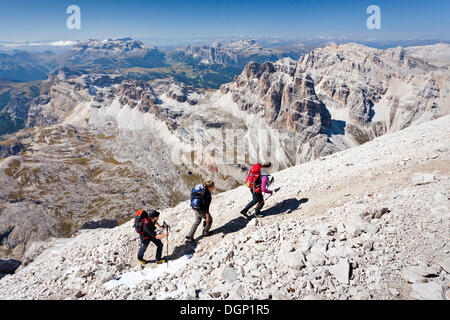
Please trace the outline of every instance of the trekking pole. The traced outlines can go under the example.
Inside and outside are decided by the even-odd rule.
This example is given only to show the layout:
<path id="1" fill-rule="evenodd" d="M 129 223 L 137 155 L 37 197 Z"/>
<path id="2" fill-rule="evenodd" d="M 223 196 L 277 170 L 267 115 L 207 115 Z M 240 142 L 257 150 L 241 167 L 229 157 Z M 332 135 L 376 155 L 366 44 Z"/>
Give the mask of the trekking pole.
<path id="1" fill-rule="evenodd" d="M 257 207 L 255 208 L 255 212 L 256 214 L 257 209 L 266 201 L 273 195 L 271 194 L 270 196 L 265 199 L 263 199 L 263 201 L 259 203 Z M 255 216 L 255 218 L 257 218 L 256 215 Z"/>
<path id="2" fill-rule="evenodd" d="M 257 207 L 255 209 L 255 213 L 257 209 L 266 201 L 274 194 L 278 191 L 280 190 L 280 188 L 276 188 L 271 195 L 270 195 L 265 199 L 263 199 L 263 201 L 259 203 Z"/>
<path id="3" fill-rule="evenodd" d="M 168 256 L 169 248 L 168 250 L 169 242 L 169 236 L 168 234 L 166 241 L 166 259 L 167 269 L 168 267 Z M 170 232 L 169 231 L 169 227 L 167 223 L 165 221 L 163 225 L 163 226 L 166 230 L 166 233 Z"/>
<path id="4" fill-rule="evenodd" d="M 167 241 L 166 246 L 167 244 L 166 252 L 166 256 L 167 270 L 168 268 L 168 260 L 169 262 L 168 257 L 169 248 L 168 250 L 169 242 L 169 236 L 167 236 Z"/>
<path id="5" fill-rule="evenodd" d="M 264 201 L 261 201 L 255 209 L 255 211 L 267 200 L 271 197 L 271 195 L 265 199 L 262 200 Z"/>

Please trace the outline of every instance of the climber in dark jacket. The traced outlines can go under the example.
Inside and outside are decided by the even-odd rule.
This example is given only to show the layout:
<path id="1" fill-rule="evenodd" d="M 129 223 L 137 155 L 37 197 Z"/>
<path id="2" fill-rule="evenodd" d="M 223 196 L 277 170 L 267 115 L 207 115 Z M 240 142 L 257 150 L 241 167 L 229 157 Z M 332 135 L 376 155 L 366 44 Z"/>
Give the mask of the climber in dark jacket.
<path id="1" fill-rule="evenodd" d="M 163 234 L 157 235 L 156 232 L 156 227 L 163 228 L 157 223 L 160 213 L 155 210 L 150 210 L 148 213 L 148 218 L 143 218 L 139 231 L 141 244 L 138 254 L 138 260 L 143 264 L 149 263 L 144 258 L 144 254 L 151 240 L 157 247 L 156 256 L 156 263 L 161 263 L 166 262 L 166 259 L 161 259 L 163 248 L 163 244 L 160 240 L 168 236 L 168 232 Z"/>

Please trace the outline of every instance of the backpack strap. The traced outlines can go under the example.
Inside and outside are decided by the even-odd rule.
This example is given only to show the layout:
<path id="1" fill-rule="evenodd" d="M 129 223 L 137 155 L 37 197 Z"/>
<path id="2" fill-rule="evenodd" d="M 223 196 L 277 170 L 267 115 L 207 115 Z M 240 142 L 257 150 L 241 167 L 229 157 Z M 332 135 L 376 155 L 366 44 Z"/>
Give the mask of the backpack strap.
<path id="1" fill-rule="evenodd" d="M 144 218 L 141 222 L 139 226 L 139 233 L 142 237 L 144 234 L 144 230 L 142 229 L 144 229 L 143 225 L 145 224 L 149 224 L 150 222 L 150 221 Z M 150 237 L 144 237 L 144 239 L 148 239 Z"/>

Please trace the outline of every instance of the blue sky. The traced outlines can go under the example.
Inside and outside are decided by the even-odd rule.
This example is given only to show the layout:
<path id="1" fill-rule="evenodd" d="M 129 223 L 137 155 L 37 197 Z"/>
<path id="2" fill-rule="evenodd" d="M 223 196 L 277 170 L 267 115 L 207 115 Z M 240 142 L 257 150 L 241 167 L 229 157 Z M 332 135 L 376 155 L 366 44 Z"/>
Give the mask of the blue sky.
<path id="1" fill-rule="evenodd" d="M 27 40 L 84 40 L 90 38 L 102 39 L 129 36 L 135 38 L 153 37 L 164 38 L 181 38 L 231 36 L 305 37 L 324 36 L 364 39 L 372 38 L 397 40 L 414 38 L 450 40 L 450 0 L 371 1 L 339 0 L 331 1 L 309 0 L 285 1 L 247 0 L 210 1 L 188 0 L 183 1 L 157 0 L 131 0 L 127 1 L 111 0 L 0 0 L 0 41 Z M 81 30 L 70 30 L 66 28 L 66 8 L 74 3 L 81 8 Z M 369 16 L 366 12 L 367 7 L 372 4 L 378 5 L 381 9 L 381 30 L 368 30 L 365 22 Z"/>

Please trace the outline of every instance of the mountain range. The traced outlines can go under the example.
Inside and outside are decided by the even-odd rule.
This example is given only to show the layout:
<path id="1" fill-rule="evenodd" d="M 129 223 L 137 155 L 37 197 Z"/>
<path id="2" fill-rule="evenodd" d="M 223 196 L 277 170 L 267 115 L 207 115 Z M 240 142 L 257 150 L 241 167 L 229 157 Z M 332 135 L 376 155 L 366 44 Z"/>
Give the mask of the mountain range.
<path id="1" fill-rule="evenodd" d="M 312 48 L 300 47 L 295 51 L 261 47 L 253 41 L 241 41 L 227 45 L 191 46 L 170 56 L 161 54 L 156 48 L 144 46 L 141 42 L 127 38 L 105 41 L 90 40 L 76 45 L 64 54 L 48 59 L 56 66 L 45 80 L 24 83 L 4 80 L 0 88 L 0 134 L 0 178 L 1 190 L 0 209 L 2 256 L 21 259 L 33 241 L 71 235 L 87 222 L 113 218 L 120 224 L 128 220 L 133 212 L 143 206 L 167 208 L 187 199 L 193 185 L 207 179 L 214 179 L 219 191 L 231 190 L 243 183 L 251 164 L 257 161 L 270 160 L 281 170 L 319 159 L 364 144 L 381 136 L 436 119 L 449 113 L 449 71 L 446 59 L 449 45 L 444 44 L 422 47 L 377 49 L 353 43 Z M 188 70 L 200 70 L 219 73 L 223 70 L 241 70 L 225 83 L 217 82 L 217 89 L 195 86 L 185 72 L 185 78 L 176 78 L 172 70 Z M 232 142 L 230 148 L 224 148 L 224 141 Z"/>

